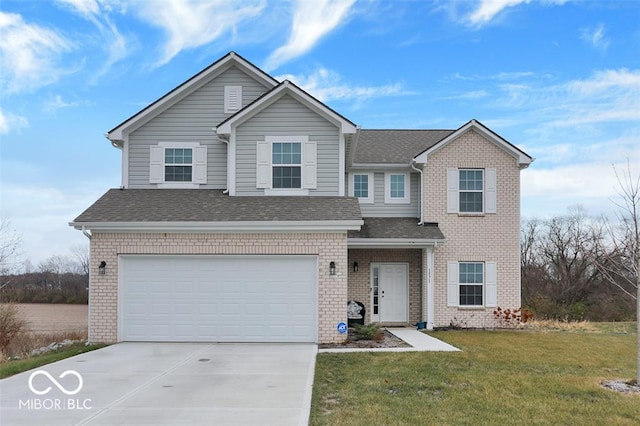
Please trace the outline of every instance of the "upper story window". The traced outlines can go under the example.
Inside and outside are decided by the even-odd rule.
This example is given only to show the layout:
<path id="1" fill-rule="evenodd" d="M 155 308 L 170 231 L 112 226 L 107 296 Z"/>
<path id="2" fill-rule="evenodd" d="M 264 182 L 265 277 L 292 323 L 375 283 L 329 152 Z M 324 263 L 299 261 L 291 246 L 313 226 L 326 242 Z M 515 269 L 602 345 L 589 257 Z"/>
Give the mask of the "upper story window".
<path id="1" fill-rule="evenodd" d="M 161 142 L 156 145 L 150 147 L 150 167 L 149 182 L 156 184 L 160 187 L 186 188 L 197 187 L 201 184 L 206 184 L 207 180 L 207 153 L 206 146 L 202 146 L 198 143 L 185 143 Z"/>
<path id="2" fill-rule="evenodd" d="M 164 152 L 165 154 L 165 174 L 164 178 L 165 182 L 192 182 L 193 160 L 193 148 L 165 148 Z"/>
<path id="3" fill-rule="evenodd" d="M 395 173 L 389 172 L 385 174 L 385 203 L 392 203 L 407 204 L 410 202 L 409 173 Z"/>
<path id="4" fill-rule="evenodd" d="M 497 179 L 496 168 L 490 168 L 482 169 L 476 168 L 452 168 L 447 170 L 447 213 L 457 213 L 461 215 L 477 215 L 497 213 Z"/>
<path id="5" fill-rule="evenodd" d="M 309 141 L 307 136 L 266 136 L 264 141 L 258 141 L 256 149 L 256 188 L 265 190 L 266 195 L 307 195 L 309 189 L 315 189 L 317 185 L 317 163 L 316 142 Z"/>
<path id="6" fill-rule="evenodd" d="M 301 142 L 274 142 L 272 145 L 272 188 L 301 188 L 302 157 L 301 152 Z"/>
<path id="7" fill-rule="evenodd" d="M 484 170 L 461 169 L 459 172 L 459 211 L 462 213 L 483 213 L 483 208 L 484 174 Z"/>
<path id="8" fill-rule="evenodd" d="M 373 173 L 349 173 L 349 195 L 358 198 L 361 203 L 374 203 L 374 180 Z"/>

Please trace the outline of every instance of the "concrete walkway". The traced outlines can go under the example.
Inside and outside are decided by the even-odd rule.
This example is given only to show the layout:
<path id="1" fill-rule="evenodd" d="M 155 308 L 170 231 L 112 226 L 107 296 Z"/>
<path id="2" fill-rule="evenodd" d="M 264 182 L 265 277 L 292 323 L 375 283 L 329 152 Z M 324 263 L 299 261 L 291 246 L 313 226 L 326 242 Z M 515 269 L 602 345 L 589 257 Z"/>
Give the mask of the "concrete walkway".
<path id="1" fill-rule="evenodd" d="M 460 351 L 459 349 L 440 340 L 426 334 L 413 328 L 405 327 L 399 327 L 397 328 L 386 328 L 390 333 L 412 346 L 410 347 L 384 348 L 343 348 L 319 349 L 319 353 L 336 353 L 359 352 L 405 352 L 428 351 L 446 351 L 451 352 Z"/>

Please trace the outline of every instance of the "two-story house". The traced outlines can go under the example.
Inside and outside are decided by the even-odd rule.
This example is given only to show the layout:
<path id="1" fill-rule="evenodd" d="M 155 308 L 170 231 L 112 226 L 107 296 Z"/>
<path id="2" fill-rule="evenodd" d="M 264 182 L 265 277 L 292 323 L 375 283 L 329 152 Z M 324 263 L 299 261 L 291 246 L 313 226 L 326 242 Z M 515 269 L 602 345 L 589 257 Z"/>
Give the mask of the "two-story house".
<path id="1" fill-rule="evenodd" d="M 113 146 L 122 151 L 122 188 L 109 190 L 70 224 L 91 238 L 91 259 L 89 340 L 95 341 L 334 342 L 345 340 L 337 325 L 347 321 L 347 301 L 356 300 L 365 306 L 365 321 L 392 325 L 426 323 L 428 328 L 448 325 L 454 320 L 472 327 L 493 325 L 493 308 L 520 306 L 519 238 L 520 174 L 534 159 L 473 119 L 456 130 L 364 130 L 289 81 L 279 82 L 233 51 L 106 133 Z"/>

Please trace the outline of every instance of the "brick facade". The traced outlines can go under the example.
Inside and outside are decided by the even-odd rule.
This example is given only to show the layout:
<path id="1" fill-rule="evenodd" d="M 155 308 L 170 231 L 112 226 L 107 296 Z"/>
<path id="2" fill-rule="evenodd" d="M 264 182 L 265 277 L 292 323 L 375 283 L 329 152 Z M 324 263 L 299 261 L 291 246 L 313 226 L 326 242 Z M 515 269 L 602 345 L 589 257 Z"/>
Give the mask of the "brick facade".
<path id="1" fill-rule="evenodd" d="M 335 328 L 338 323 L 346 320 L 347 284 L 347 262 L 346 233 L 239 233 L 235 234 L 171 233 L 110 233 L 94 232 L 91 242 L 91 258 L 94 263 L 104 260 L 107 264 L 106 275 L 91 274 L 89 307 L 90 313 L 89 336 L 90 341 L 111 343 L 117 341 L 118 319 L 117 309 L 118 297 L 118 256 L 125 254 L 177 254 L 208 255 L 219 254 L 276 255 L 301 254 L 318 256 L 318 343 L 338 342 L 344 339 L 344 335 L 339 334 Z M 332 260 L 336 263 L 337 274 L 333 276 L 329 275 L 329 264 Z"/>
<path id="2" fill-rule="evenodd" d="M 446 243 L 435 248 L 434 283 L 435 326 L 448 326 L 451 322 L 470 327 L 491 327 L 496 325 L 493 315 L 493 308 L 472 309 L 447 306 L 447 261 L 497 261 L 498 307 L 511 308 L 520 307 L 520 263 L 519 259 L 520 219 L 520 172 L 516 159 L 471 129 L 455 141 L 430 155 L 423 174 L 425 186 L 424 220 L 428 222 L 437 222 L 446 239 Z M 468 216 L 447 213 L 446 203 L 447 191 L 447 168 L 483 168 L 497 168 L 497 213 L 478 216 Z"/>

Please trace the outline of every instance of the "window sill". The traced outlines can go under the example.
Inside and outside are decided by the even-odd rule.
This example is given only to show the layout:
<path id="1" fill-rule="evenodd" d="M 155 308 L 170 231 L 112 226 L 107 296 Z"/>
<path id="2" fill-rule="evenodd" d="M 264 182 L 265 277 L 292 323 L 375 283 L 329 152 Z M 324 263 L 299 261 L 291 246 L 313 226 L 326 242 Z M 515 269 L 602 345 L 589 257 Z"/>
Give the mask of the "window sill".
<path id="1" fill-rule="evenodd" d="M 483 311 L 487 309 L 485 306 L 457 306 L 458 310 L 469 311 Z"/>
<path id="2" fill-rule="evenodd" d="M 458 216 L 461 217 L 484 217 L 485 215 L 485 213 L 478 213 L 467 212 L 463 213 L 458 213 Z"/>

